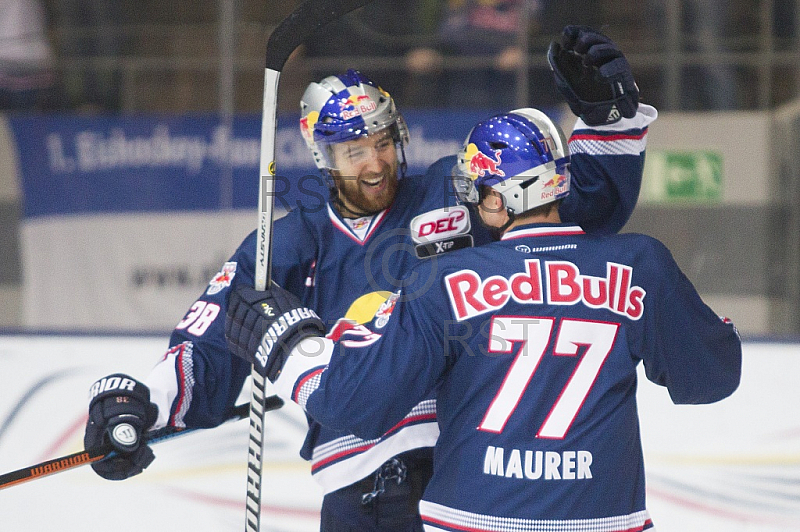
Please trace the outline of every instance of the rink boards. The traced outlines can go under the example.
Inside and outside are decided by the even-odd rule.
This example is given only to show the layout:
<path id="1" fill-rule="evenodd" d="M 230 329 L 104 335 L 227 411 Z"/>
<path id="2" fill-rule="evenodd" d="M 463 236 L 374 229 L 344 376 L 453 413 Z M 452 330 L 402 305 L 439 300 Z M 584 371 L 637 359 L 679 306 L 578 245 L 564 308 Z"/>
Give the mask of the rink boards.
<path id="1" fill-rule="evenodd" d="M 800 373 L 800 344 L 751 342 L 745 343 L 743 381 L 735 395 L 715 405 L 673 406 L 665 390 L 640 377 L 639 402 L 648 479 L 649 509 L 659 532 L 725 531 L 785 532 L 800 529 L 800 418 L 796 415 L 800 397 L 795 377 Z M 156 461 L 141 475 L 123 482 L 108 482 L 95 475 L 88 466 L 11 487 L 0 492 L 0 528 L 11 531 L 168 530 L 221 532 L 243 530 L 246 481 L 247 421 L 241 421 L 155 445 Z M 88 389 L 94 379 L 118 370 L 142 378 L 163 352 L 167 338 L 126 336 L 4 336 L 0 339 L 0 474 L 81 449 Z M 306 429 L 303 413 L 293 404 L 269 415 L 266 427 L 263 522 L 269 532 L 317 530 L 321 492 L 310 477 L 309 466 L 297 456 Z"/>

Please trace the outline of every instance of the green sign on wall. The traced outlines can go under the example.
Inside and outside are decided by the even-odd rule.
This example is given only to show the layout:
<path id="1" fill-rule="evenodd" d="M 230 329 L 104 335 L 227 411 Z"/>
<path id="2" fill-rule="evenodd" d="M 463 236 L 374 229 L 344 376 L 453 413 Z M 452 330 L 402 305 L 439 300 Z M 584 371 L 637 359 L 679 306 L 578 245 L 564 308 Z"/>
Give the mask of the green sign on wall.
<path id="1" fill-rule="evenodd" d="M 719 152 L 702 150 L 693 151 L 663 150 L 647 150 L 641 195 L 641 199 L 648 202 L 680 202 L 713 203 L 722 201 L 722 156 Z"/>

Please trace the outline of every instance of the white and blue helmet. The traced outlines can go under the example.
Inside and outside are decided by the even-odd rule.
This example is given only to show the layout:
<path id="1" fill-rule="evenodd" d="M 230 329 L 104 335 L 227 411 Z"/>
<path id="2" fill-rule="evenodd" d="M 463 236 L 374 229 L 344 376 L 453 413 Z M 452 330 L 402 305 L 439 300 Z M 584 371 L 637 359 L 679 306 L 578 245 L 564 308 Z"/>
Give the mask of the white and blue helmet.
<path id="1" fill-rule="evenodd" d="M 454 170 L 453 184 L 459 200 L 468 203 L 480 203 L 480 186 L 490 186 L 500 193 L 510 214 L 518 214 L 565 197 L 569 193 L 570 181 L 569 167 L 570 157 L 566 138 L 558 125 L 541 111 L 531 108 L 524 108 L 497 115 L 476 124 L 469 133 L 458 156 L 458 162 Z"/>
<path id="2" fill-rule="evenodd" d="M 322 170 L 335 170 L 335 165 L 331 156 L 330 145 L 353 140 L 370 135 L 389 127 L 397 149 L 401 171 L 405 171 L 405 161 L 404 146 L 408 143 L 409 137 L 408 129 L 402 116 L 397 110 L 391 96 L 366 76 L 355 70 L 350 69 L 343 75 L 326 77 L 318 83 L 312 82 L 307 88 L 300 101 L 301 111 L 300 128 L 307 145 L 311 151 L 318 168 Z"/>

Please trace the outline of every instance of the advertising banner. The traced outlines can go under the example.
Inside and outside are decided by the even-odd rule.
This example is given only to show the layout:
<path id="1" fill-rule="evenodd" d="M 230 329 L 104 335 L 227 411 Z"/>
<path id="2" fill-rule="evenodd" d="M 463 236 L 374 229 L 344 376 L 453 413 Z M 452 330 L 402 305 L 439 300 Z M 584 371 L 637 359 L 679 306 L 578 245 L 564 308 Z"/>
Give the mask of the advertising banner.
<path id="1" fill-rule="evenodd" d="M 257 115 L 237 116 L 229 130 L 216 115 L 189 115 L 104 117 L 58 116 L 11 117 L 10 121 L 19 154 L 27 218 L 66 214 L 183 211 L 256 208 L 259 169 L 261 116 Z M 279 118 L 276 145 L 276 207 L 285 208 L 318 203 L 327 197 L 327 185 L 320 175 L 299 131 L 299 115 L 284 115 Z M 405 113 L 412 141 L 405 149 L 409 175 L 424 173 L 427 167 L 440 158 L 457 152 L 470 128 L 485 115 L 480 112 L 419 111 Z"/>
<path id="2" fill-rule="evenodd" d="M 170 331 L 246 235 L 256 227 L 260 153 L 261 115 L 236 116 L 230 129 L 215 115 L 81 116 L 52 115 L 9 117 L 19 159 L 24 206 L 21 247 L 23 267 L 23 325 L 37 329 L 123 331 Z M 318 171 L 299 131 L 298 114 L 279 117 L 276 147 L 275 209 L 277 217 L 291 208 L 323 208 L 328 196 L 328 184 Z M 424 173 L 429 164 L 458 151 L 471 126 L 485 117 L 483 112 L 418 111 L 405 113 L 412 141 L 405 149 L 409 175 Z"/>

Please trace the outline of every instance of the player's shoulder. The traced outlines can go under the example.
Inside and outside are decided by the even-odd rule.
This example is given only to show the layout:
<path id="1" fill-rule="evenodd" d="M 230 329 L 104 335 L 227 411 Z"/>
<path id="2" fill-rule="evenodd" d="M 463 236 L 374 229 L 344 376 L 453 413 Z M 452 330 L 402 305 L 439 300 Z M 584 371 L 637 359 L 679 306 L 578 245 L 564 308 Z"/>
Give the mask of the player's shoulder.
<path id="1" fill-rule="evenodd" d="M 244 276 L 248 275 L 252 276 L 255 264 L 255 255 L 257 235 L 257 230 L 252 230 L 241 242 L 231 257 L 226 266 L 233 265 L 240 278 L 243 271 L 248 273 Z"/>
<path id="2" fill-rule="evenodd" d="M 597 240 L 599 244 L 600 252 L 604 254 L 612 250 L 612 255 L 617 257 L 621 261 L 639 265 L 640 268 L 646 266 L 654 271 L 668 269 L 675 265 L 675 261 L 669 249 L 663 242 L 651 236 L 639 233 L 621 233 L 617 234 L 598 236 L 587 236 L 587 238 Z"/>
<path id="3" fill-rule="evenodd" d="M 283 233 L 296 239 L 299 233 L 306 233 L 313 232 L 313 228 L 322 226 L 327 224 L 329 219 L 328 208 L 328 203 L 326 202 L 318 206 L 303 206 L 297 207 L 289 211 L 283 216 L 274 222 L 276 233 Z"/>
<path id="4" fill-rule="evenodd" d="M 414 265 L 408 278 L 428 280 L 438 277 L 443 278 L 452 273 L 466 269 L 475 269 L 497 260 L 498 250 L 494 242 L 482 246 L 461 248 L 423 259 Z"/>
<path id="5" fill-rule="evenodd" d="M 453 174 L 453 170 L 457 162 L 457 155 L 449 155 L 439 159 L 429 166 L 425 173 L 426 177 L 436 176 L 449 178 Z"/>
<path id="6" fill-rule="evenodd" d="M 652 236 L 640 233 L 632 232 L 627 233 L 623 233 L 608 235 L 600 238 L 609 238 L 624 243 L 625 246 L 634 246 L 660 253 L 665 252 L 669 253 L 669 251 L 664 243 Z"/>
<path id="7" fill-rule="evenodd" d="M 257 230 L 253 230 L 245 237 L 239 245 L 236 251 L 236 255 L 239 255 L 251 249 L 254 249 L 254 244 L 257 238 Z"/>
<path id="8" fill-rule="evenodd" d="M 284 216 L 274 222 L 272 236 L 273 262 L 280 254 L 285 261 L 295 260 L 299 256 L 305 257 L 314 254 L 319 242 L 324 241 L 326 229 L 330 224 L 327 207 L 321 208 L 297 208 L 290 211 Z"/>
<path id="9" fill-rule="evenodd" d="M 398 196 L 417 202 L 426 201 L 432 206 L 437 207 L 446 206 L 454 204 L 455 198 L 452 192 L 451 179 L 454 164 L 456 160 L 455 156 L 448 156 L 440 159 L 427 168 L 426 173 L 406 176 L 399 181 Z"/>

